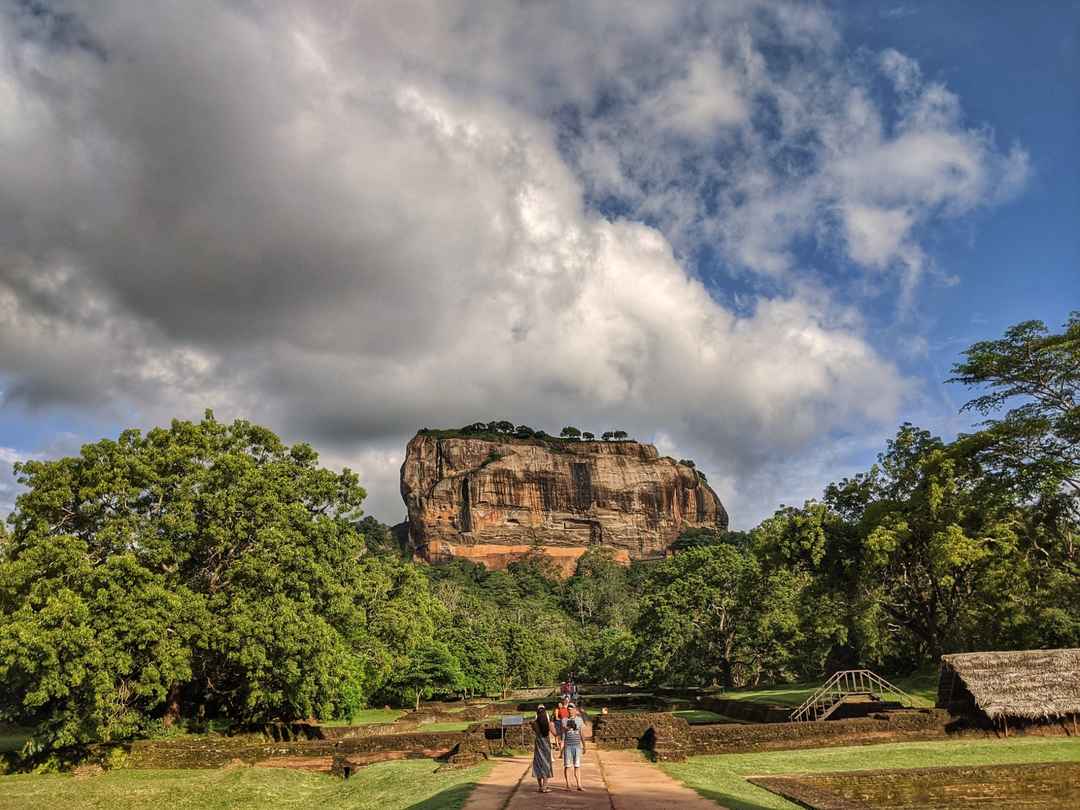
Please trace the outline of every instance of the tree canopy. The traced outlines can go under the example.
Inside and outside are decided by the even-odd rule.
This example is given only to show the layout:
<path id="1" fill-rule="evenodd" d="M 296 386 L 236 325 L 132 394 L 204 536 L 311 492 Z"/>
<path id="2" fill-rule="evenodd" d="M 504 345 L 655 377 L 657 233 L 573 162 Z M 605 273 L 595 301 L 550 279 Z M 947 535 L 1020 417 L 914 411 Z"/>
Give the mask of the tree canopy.
<path id="1" fill-rule="evenodd" d="M 353 472 L 324 469 L 311 446 L 285 444 L 268 429 L 246 422 L 187 421 L 85 445 L 77 456 L 16 465 L 22 491 L 0 543 L 0 720 L 33 729 L 29 753 L 156 733 L 166 725 L 223 717 L 244 723 L 350 716 L 371 702 L 413 706 L 434 696 L 497 694 L 511 687 L 553 684 L 571 670 L 594 681 L 736 686 L 820 676 L 837 667 L 868 666 L 892 673 L 908 671 L 953 650 L 1080 646 L 1077 448 L 1078 317 L 1074 315 L 1059 335 L 1032 321 L 968 349 L 953 378 L 977 390 L 967 408 L 986 417 L 981 429 L 948 442 L 917 426 L 902 424 L 870 469 L 827 486 L 820 499 L 781 509 L 748 532 L 688 527 L 672 545 L 669 559 L 625 566 L 604 546 L 588 547 L 567 579 L 539 546 L 499 572 L 463 560 L 431 567 L 407 559 L 393 531 L 359 511 L 365 494 Z M 501 420 L 465 426 L 473 434 L 576 440 L 576 428 L 566 427 L 561 439 Z M 620 441 L 626 434 L 612 429 L 602 438 Z"/>

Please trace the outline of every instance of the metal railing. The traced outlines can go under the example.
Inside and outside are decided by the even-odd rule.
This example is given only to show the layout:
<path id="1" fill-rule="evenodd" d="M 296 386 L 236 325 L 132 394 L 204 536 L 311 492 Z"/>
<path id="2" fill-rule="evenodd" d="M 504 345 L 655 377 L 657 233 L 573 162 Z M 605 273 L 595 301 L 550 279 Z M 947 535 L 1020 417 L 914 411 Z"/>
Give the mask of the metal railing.
<path id="1" fill-rule="evenodd" d="M 820 688 L 798 707 L 792 711 L 789 717 L 790 721 L 813 721 L 827 719 L 837 707 L 851 696 L 867 696 L 884 702 L 891 699 L 905 706 L 917 706 L 916 699 L 869 669 L 838 671 Z"/>

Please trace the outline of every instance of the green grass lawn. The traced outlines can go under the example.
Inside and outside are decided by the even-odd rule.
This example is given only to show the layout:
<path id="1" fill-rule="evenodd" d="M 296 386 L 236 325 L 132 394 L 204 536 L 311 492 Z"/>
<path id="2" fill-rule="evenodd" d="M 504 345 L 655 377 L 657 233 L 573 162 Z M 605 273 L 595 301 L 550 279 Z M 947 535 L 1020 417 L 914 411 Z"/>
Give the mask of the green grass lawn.
<path id="1" fill-rule="evenodd" d="M 660 767 L 704 796 L 732 810 L 795 810 L 798 806 L 745 781 L 746 776 L 797 773 L 812 773 L 874 769 L 1046 762 L 1080 762 L 1080 740 L 1072 739 L 1031 737 L 1006 740 L 959 740 L 938 742 L 904 743 L 775 752 L 694 757 L 683 763 L 665 763 Z"/>
<path id="2" fill-rule="evenodd" d="M 690 710 L 678 710 L 673 712 L 674 715 L 682 718 L 693 724 L 733 722 L 730 719 L 710 711 L 702 710 L 692 709 Z"/>
<path id="3" fill-rule="evenodd" d="M 790 684 L 758 689 L 731 690 L 718 695 L 727 698 L 751 700 L 789 706 L 798 706 L 817 690 L 824 681 Z M 890 682 L 914 697 L 920 699 L 927 705 L 933 705 L 936 700 L 938 677 L 937 670 L 903 677 L 887 678 Z"/>
<path id="4" fill-rule="evenodd" d="M 358 770 L 349 780 L 283 769 L 247 768 L 204 770 L 116 770 L 100 776 L 78 779 L 65 775 L 20 775 L 0 777 L 0 810 L 43 810 L 62 807 L 68 810 L 127 810 L 157 806 L 191 810 L 264 810 L 269 807 L 302 808 L 317 806 L 322 810 L 453 810 L 460 807 L 489 766 L 435 773 L 437 764 L 429 760 L 412 760 L 372 765 Z"/>

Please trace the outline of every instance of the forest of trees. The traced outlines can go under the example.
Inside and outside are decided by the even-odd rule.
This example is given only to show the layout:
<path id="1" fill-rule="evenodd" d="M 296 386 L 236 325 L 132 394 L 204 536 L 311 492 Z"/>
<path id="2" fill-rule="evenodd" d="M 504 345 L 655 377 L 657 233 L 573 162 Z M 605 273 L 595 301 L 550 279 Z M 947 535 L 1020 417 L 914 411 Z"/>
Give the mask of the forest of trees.
<path id="1" fill-rule="evenodd" d="M 84 446 L 78 457 L 20 463 L 16 470 L 25 488 L 0 540 L 0 722 L 31 728 L 36 751 L 150 734 L 223 716 L 239 722 L 347 717 L 366 705 L 409 705 L 435 695 L 496 694 L 509 687 L 552 683 L 572 669 L 581 680 L 730 686 L 820 677 L 832 668 L 862 664 L 891 674 L 913 671 L 951 650 L 1080 646 L 1080 408 L 1080 319 L 1077 313 L 1058 334 L 1032 321 L 970 348 L 953 373 L 975 396 L 967 407 L 987 419 L 977 432 L 946 442 L 912 425 L 902 425 L 868 471 L 828 486 L 820 500 L 782 509 L 748 532 L 687 531 L 666 561 L 620 566 L 602 546 L 588 550 L 565 581 L 539 549 L 500 572 L 463 561 L 433 568 L 407 559 L 389 529 L 359 512 L 365 494 L 353 472 L 324 470 L 309 445 L 286 446 L 270 430 L 246 422 L 190 421 Z"/>

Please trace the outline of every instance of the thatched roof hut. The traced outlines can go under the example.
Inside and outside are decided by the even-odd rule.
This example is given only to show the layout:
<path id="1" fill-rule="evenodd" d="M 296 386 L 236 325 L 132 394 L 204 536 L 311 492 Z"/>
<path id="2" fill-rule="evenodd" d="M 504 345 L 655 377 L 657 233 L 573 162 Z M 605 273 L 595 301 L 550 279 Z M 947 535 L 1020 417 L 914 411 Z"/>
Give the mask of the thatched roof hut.
<path id="1" fill-rule="evenodd" d="M 1045 719 L 1080 714 L 1080 649 L 964 653 L 942 656 L 937 705 L 957 713 L 978 709 L 993 720 L 1005 717 L 1029 719 Z"/>

